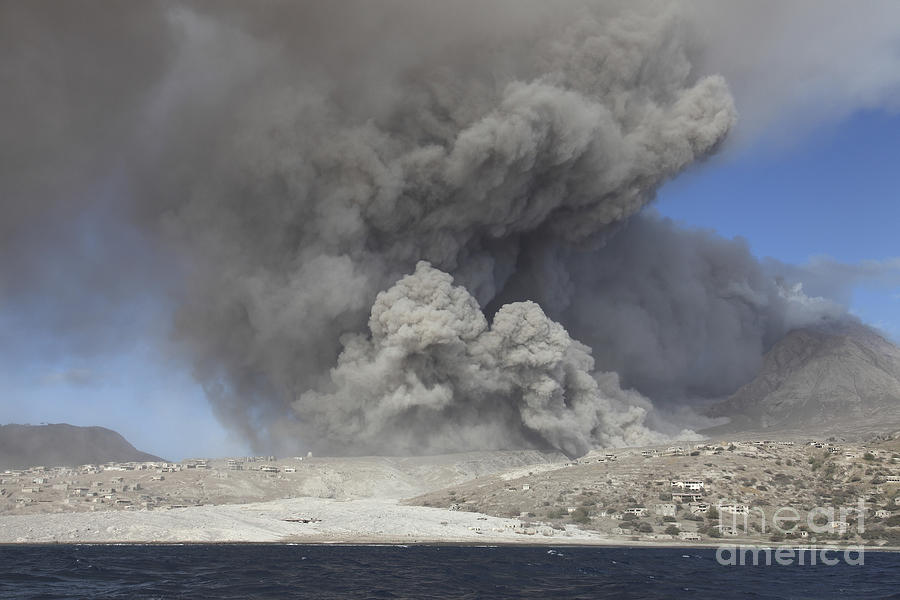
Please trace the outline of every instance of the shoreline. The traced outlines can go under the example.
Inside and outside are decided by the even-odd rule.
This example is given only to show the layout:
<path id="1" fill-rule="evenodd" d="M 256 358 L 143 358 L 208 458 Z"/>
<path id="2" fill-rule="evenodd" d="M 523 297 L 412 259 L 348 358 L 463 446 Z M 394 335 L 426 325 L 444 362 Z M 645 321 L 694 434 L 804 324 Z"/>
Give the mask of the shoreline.
<path id="1" fill-rule="evenodd" d="M 487 546 L 663 548 L 781 548 L 837 551 L 862 549 L 877 552 L 899 552 L 900 547 L 841 543 L 781 543 L 743 538 L 723 538 L 685 542 L 678 540 L 628 539 L 570 525 L 560 530 L 544 524 L 528 524 L 516 518 L 502 518 L 479 513 L 403 504 L 398 498 L 328 499 L 303 497 L 257 503 L 189 507 L 159 511 L 125 511 L 69 512 L 0 516 L 0 546 L 113 545 L 245 545 L 445 546 Z"/>
<path id="2" fill-rule="evenodd" d="M 239 540 L 219 541 L 99 541 L 74 542 L 66 541 L 26 542 L 0 542 L 0 548 L 30 547 L 93 546 L 297 546 L 324 547 L 457 547 L 490 548 L 525 547 L 540 548 L 597 548 L 708 550 L 721 548 L 764 549 L 787 549 L 793 551 L 856 551 L 860 548 L 866 552 L 900 553 L 900 546 L 830 545 L 782 545 L 769 543 L 701 544 L 686 545 L 651 541 L 623 543 L 616 541 L 603 542 L 598 540 L 568 541 L 557 543 L 541 543 L 531 540 L 482 542 L 467 540 L 419 540 L 411 541 L 398 539 L 368 540 L 304 540 L 263 541 L 243 541 Z"/>
<path id="3" fill-rule="evenodd" d="M 821 546 L 813 547 L 781 546 L 769 544 L 748 544 L 689 546 L 654 544 L 650 543 L 640 545 L 632 544 L 565 543 L 555 544 L 550 543 L 512 542 L 479 543 L 459 541 L 422 541 L 397 543 L 385 542 L 352 542 L 348 541 L 334 542 L 311 541 L 295 542 L 270 542 L 236 541 L 202 542 L 193 541 L 179 542 L 24 542 L 18 543 L 0 542 L 0 548 L 47 547 L 69 547 L 92 546 L 102 547 L 123 546 L 135 547 L 226 546 L 291 546 L 314 547 L 420 547 L 483 548 L 520 548 L 571 549 L 610 548 L 635 550 L 648 549 L 693 550 L 715 550 L 720 547 L 744 549 L 804 551 L 857 552 L 860 548 L 866 553 L 876 553 L 893 554 L 900 553 L 900 547 L 880 547 L 858 546 L 828 547 Z"/>

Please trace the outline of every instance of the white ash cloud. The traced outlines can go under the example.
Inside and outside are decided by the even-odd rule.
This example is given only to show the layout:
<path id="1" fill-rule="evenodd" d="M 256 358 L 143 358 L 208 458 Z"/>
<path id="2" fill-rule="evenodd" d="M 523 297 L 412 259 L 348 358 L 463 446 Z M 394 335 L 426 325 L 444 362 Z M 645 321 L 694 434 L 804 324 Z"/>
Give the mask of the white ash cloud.
<path id="1" fill-rule="evenodd" d="M 891 0 L 872 0 L 862 5 L 851 0 L 795 0 L 788 2 L 769 0 L 741 3 L 730 3 L 713 0 L 692 0 L 685 4 L 693 38 L 699 46 L 715 50 L 697 53 L 697 65 L 700 70 L 722 73 L 733 91 L 741 119 L 736 135 L 747 142 L 763 136 L 779 144 L 789 144 L 801 139 L 816 126 L 835 121 L 861 110 L 900 111 L 900 4 Z"/>
<path id="2" fill-rule="evenodd" d="M 544 446 L 576 453 L 597 444 L 631 443 L 650 435 L 640 421 L 651 408 L 644 396 L 707 397 L 739 385 L 769 343 L 800 318 L 742 244 L 685 231 L 638 214 L 663 182 L 719 149 L 737 118 L 716 45 L 701 47 L 699 32 L 728 10 L 691 11 L 680 3 L 498 1 L 497 2 L 196 3 L 142 3 L 139 12 L 106 3 L 4 3 L 0 27 L 0 108 L 7 126 L 0 129 L 0 300 L 30 323 L 47 322 L 76 348 L 114 345 L 146 296 L 173 310 L 176 349 L 202 383 L 219 418 L 261 448 L 305 448 L 346 453 Z M 554 335 L 528 342 L 553 359 L 533 364 L 501 344 L 523 334 L 532 319 Z M 438 310 L 408 284 L 442 280 L 456 303 Z M 411 316 L 384 303 L 393 296 L 412 313 L 439 320 L 393 331 L 389 326 Z M 401 280 L 423 259 L 437 269 Z"/>

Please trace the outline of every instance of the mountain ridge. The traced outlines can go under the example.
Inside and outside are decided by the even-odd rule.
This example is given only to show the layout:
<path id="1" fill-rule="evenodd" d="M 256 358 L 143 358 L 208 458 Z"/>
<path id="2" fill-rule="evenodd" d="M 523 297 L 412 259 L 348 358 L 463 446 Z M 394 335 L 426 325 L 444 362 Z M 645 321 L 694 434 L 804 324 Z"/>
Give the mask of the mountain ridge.
<path id="1" fill-rule="evenodd" d="M 752 380 L 740 388 L 729 398 L 710 407 L 707 414 L 712 417 L 730 417 L 732 422 L 714 429 L 716 433 L 741 430 L 772 431 L 791 429 L 834 427 L 844 424 L 851 426 L 879 419 L 900 421 L 900 349 L 870 327 L 854 322 L 840 322 L 792 330 L 774 345 L 765 355 L 761 369 Z"/>
<path id="2" fill-rule="evenodd" d="M 57 424 L 37 425 L 8 424 L 0 426 L 0 469 L 17 469 L 40 465 L 45 466 L 76 466 L 82 464 L 100 464 L 108 462 L 129 462 L 162 461 L 162 458 L 138 450 L 120 434 L 110 429 L 97 426 L 83 427 L 61 423 Z"/>

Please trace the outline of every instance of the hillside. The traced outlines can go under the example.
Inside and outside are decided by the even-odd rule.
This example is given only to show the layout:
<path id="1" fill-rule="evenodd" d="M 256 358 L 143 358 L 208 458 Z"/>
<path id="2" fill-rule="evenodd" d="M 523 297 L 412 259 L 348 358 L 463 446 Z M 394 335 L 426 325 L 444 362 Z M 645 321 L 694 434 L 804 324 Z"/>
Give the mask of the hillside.
<path id="1" fill-rule="evenodd" d="M 124 437 L 114 431 L 101 427 L 82 427 L 65 424 L 53 424 L 36 426 L 28 425 L 9 424 L 0 426 L 0 469 L 15 469 L 38 465 L 49 466 L 70 466 L 111 462 L 148 461 L 159 461 L 163 459 L 135 449 Z"/>
<path id="2" fill-rule="evenodd" d="M 710 407 L 709 416 L 732 418 L 728 425 L 716 428 L 716 433 L 727 431 L 797 430 L 816 431 L 845 428 L 850 429 L 869 424 L 890 424 L 900 421 L 900 350 L 871 328 L 855 323 L 845 323 L 826 327 L 793 330 L 782 339 L 765 355 L 763 366 L 756 377 L 725 401 Z"/>

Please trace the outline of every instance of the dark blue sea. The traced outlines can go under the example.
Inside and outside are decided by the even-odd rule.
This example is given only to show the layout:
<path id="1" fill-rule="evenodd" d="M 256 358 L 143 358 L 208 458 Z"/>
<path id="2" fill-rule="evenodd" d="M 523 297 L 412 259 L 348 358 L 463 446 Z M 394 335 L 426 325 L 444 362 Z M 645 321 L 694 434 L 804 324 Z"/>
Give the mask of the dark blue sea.
<path id="1" fill-rule="evenodd" d="M 866 552 L 863 565 L 819 565 L 724 566 L 717 562 L 715 549 L 422 546 L 184 545 L 51 546 L 0 546 L 0 598 L 56 599 L 97 598 L 274 599 L 278 598 L 331 599 L 362 598 L 462 599 L 527 598 L 553 599 L 638 598 L 742 598 L 765 599 L 900 598 L 900 554 Z"/>

